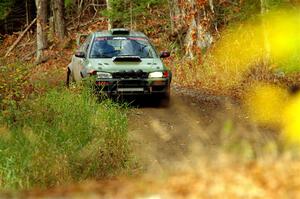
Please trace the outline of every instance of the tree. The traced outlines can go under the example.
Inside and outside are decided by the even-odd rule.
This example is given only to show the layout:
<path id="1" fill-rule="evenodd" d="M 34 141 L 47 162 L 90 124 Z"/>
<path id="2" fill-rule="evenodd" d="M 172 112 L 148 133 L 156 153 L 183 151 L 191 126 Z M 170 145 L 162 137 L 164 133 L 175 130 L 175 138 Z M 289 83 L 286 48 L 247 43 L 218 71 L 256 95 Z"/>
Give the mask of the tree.
<path id="1" fill-rule="evenodd" d="M 43 50 L 48 47 L 47 46 L 46 25 L 47 27 L 47 11 L 48 1 L 46 0 L 35 0 L 36 4 L 37 12 L 37 47 L 36 62 L 38 63 L 42 62 L 43 58 Z"/>
<path id="2" fill-rule="evenodd" d="M 167 0 L 106 0 L 107 5 L 107 9 L 108 8 L 104 14 L 108 17 L 110 22 L 111 26 L 116 27 L 128 27 L 133 28 L 137 25 L 135 25 L 138 21 L 139 20 L 143 20 L 144 17 L 147 17 L 149 14 L 148 10 L 153 6 L 162 4 L 167 3 Z"/>
<path id="3" fill-rule="evenodd" d="M 0 3 L 0 20 L 1 20 L 5 19 L 8 14 L 9 14 L 11 10 L 13 5 L 16 2 L 13 0 L 1 0 Z"/>
<path id="4" fill-rule="evenodd" d="M 110 0 L 106 0 L 107 10 L 108 14 L 111 10 Z M 108 29 L 109 31 L 112 27 L 112 24 L 110 18 L 108 20 Z"/>
<path id="5" fill-rule="evenodd" d="M 261 15 L 263 16 L 262 23 L 264 42 L 264 53 L 263 62 L 264 66 L 268 66 L 269 65 L 270 55 L 270 43 L 268 38 L 269 36 L 266 26 L 266 21 L 264 19 L 264 15 L 268 13 L 269 9 L 268 6 L 268 0 L 260 0 L 261 2 Z"/>
<path id="6" fill-rule="evenodd" d="M 173 5 L 177 7 L 173 9 L 175 11 L 174 16 L 177 20 L 175 22 L 175 28 L 179 37 L 180 37 L 180 41 L 184 40 L 184 42 L 181 42 L 181 48 L 185 50 L 185 54 L 191 58 L 193 58 L 211 45 L 213 38 L 211 31 L 212 18 L 214 11 L 213 1 L 211 0 L 208 2 L 205 0 L 197 0 L 199 1 L 190 0 L 186 1 L 174 0 Z"/>
<path id="7" fill-rule="evenodd" d="M 65 11 L 64 4 L 64 0 L 52 0 L 52 7 L 54 22 L 54 30 L 55 34 L 59 37 L 60 40 L 63 40 L 65 36 L 65 20 L 64 15 Z"/>

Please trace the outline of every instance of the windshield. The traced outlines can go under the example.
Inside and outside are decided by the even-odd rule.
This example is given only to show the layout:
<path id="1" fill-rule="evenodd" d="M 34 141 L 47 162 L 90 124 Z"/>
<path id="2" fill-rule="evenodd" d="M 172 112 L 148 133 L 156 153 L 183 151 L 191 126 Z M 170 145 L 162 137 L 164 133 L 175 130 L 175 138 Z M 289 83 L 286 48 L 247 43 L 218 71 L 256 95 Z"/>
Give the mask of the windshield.
<path id="1" fill-rule="evenodd" d="M 147 39 L 143 38 L 121 37 L 99 37 L 94 40 L 93 45 L 91 51 L 90 58 L 110 58 L 118 56 L 138 56 L 141 58 L 155 58 L 156 54 L 153 48 L 150 44 Z"/>

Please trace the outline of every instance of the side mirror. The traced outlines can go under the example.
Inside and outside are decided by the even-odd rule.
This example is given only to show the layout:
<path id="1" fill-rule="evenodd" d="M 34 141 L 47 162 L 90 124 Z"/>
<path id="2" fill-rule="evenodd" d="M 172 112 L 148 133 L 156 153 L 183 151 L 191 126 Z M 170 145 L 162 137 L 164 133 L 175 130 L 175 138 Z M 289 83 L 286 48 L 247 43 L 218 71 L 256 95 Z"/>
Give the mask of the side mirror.
<path id="1" fill-rule="evenodd" d="M 160 58 L 165 58 L 170 57 L 170 52 L 166 51 L 163 51 L 162 53 L 161 51 Z"/>
<path id="2" fill-rule="evenodd" d="M 86 57 L 85 53 L 81 51 L 77 51 L 75 54 L 75 57 L 80 58 L 85 58 Z"/>

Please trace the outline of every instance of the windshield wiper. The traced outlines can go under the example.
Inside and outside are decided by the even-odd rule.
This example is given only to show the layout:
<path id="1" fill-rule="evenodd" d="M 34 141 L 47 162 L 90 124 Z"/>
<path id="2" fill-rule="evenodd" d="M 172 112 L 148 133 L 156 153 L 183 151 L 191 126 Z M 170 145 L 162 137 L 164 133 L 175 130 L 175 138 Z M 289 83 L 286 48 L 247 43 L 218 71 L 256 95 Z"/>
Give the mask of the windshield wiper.
<path id="1" fill-rule="evenodd" d="M 106 55 L 91 55 L 90 58 L 112 58 L 112 56 Z"/>
<path id="2" fill-rule="evenodd" d="M 100 58 L 112 58 L 114 56 L 106 54 L 102 54 L 101 53 Z"/>
<path id="3" fill-rule="evenodd" d="M 120 54 L 118 55 L 117 56 L 117 57 L 120 56 L 128 57 L 133 56 L 135 57 L 139 55 L 126 54 Z"/>

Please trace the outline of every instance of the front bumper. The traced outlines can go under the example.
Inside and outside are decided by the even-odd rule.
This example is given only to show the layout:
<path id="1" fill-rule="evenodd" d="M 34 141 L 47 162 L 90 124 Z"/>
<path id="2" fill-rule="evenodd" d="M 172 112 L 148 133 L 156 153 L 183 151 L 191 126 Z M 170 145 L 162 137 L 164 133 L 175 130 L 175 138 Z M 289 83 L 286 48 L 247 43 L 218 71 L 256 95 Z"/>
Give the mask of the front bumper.
<path id="1" fill-rule="evenodd" d="M 171 79 L 167 78 L 161 78 L 157 79 L 96 79 L 96 85 L 95 87 L 97 92 L 104 93 L 110 95 L 148 95 L 165 94 L 169 92 Z"/>

